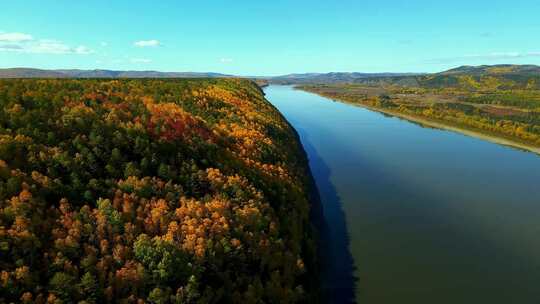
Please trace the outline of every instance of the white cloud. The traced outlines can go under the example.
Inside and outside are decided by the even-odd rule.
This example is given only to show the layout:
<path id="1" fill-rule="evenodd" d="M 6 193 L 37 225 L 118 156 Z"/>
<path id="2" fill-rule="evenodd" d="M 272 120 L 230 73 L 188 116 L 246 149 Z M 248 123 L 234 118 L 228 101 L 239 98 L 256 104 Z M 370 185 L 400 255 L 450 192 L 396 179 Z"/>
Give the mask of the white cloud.
<path id="1" fill-rule="evenodd" d="M 221 58 L 220 61 L 222 63 L 232 63 L 233 61 L 233 59 L 231 58 Z"/>
<path id="2" fill-rule="evenodd" d="M 107 42 L 101 42 L 100 45 L 101 47 L 105 47 L 109 45 L 108 44 Z"/>
<path id="3" fill-rule="evenodd" d="M 48 39 L 34 39 L 32 35 L 21 33 L 0 33 L 0 51 L 5 51 L 23 53 L 46 54 L 75 54 L 84 55 L 93 53 L 94 51 L 83 45 L 72 47 L 60 41 Z"/>
<path id="4" fill-rule="evenodd" d="M 69 53 L 72 51 L 70 47 L 58 41 L 52 40 L 42 40 L 27 46 L 23 51 L 31 53 L 39 53 L 60 54 L 64 54 Z"/>
<path id="5" fill-rule="evenodd" d="M 138 47 L 156 47 L 161 45 L 160 41 L 154 39 L 152 40 L 143 40 L 134 42 L 134 45 Z"/>
<path id="6" fill-rule="evenodd" d="M 476 59 L 477 60 L 495 60 L 514 59 L 529 58 L 536 57 L 540 57 L 540 51 L 538 52 L 495 52 L 487 54 L 473 54 L 455 57 L 440 58 L 429 60 L 430 63 L 446 63 L 463 62 Z"/>
<path id="7" fill-rule="evenodd" d="M 59 41 L 51 40 L 40 40 L 35 42 L 22 45 L 16 45 L 18 48 L 14 51 L 26 53 L 45 54 L 75 54 L 84 55 L 93 53 L 94 52 L 85 46 L 71 47 Z M 6 50 L 5 45 L 0 45 L 0 50 Z"/>
<path id="8" fill-rule="evenodd" d="M 22 46 L 15 44 L 0 44 L 0 51 L 4 50 L 7 51 L 18 51 L 23 49 Z"/>
<path id="9" fill-rule="evenodd" d="M 133 63 L 149 63 L 153 61 L 151 59 L 141 58 L 133 58 L 129 60 Z"/>
<path id="10" fill-rule="evenodd" d="M 498 59 L 517 58 L 521 58 L 526 57 L 535 56 L 538 54 L 536 53 L 531 53 L 533 52 L 528 53 L 512 52 L 493 52 L 495 53 L 485 54 L 476 54 L 463 56 L 463 58 L 468 58 L 489 59 Z"/>
<path id="11" fill-rule="evenodd" d="M 90 49 L 85 46 L 79 46 L 75 48 L 74 51 L 77 54 L 81 54 L 86 55 L 84 54 L 89 54 L 93 53 L 93 50 Z"/>
<path id="12" fill-rule="evenodd" d="M 0 33 L 0 42 L 17 42 L 30 41 L 34 39 L 31 35 L 23 33 L 19 33 L 13 32 L 15 33 Z"/>

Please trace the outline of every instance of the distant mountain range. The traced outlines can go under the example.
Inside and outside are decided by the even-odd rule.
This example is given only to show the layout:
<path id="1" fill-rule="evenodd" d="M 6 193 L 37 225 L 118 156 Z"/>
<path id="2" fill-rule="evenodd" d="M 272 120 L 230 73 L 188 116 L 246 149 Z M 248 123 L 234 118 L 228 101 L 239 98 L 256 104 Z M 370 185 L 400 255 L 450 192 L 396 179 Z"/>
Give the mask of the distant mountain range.
<path id="1" fill-rule="evenodd" d="M 345 83 L 356 83 L 375 84 L 386 83 L 404 86 L 422 87 L 429 88 L 458 87 L 463 88 L 478 85 L 476 86 L 494 85 L 501 88 L 540 88 L 540 66 L 532 65 L 506 65 L 463 66 L 438 73 L 427 74 L 401 73 L 362 73 L 354 72 L 350 73 L 340 72 L 292 74 L 270 77 L 244 77 L 253 79 L 262 84 L 322 84 Z M 90 70 L 65 69 L 55 70 L 46 70 L 27 68 L 13 68 L 9 69 L 0 69 L 0 78 L 171 78 L 238 77 L 233 75 L 214 73 L 180 72 L 136 71 Z"/>
<path id="2" fill-rule="evenodd" d="M 500 65 L 493 65 L 471 66 L 463 66 L 445 71 L 437 74 L 450 75 L 457 75 L 461 74 L 476 75 L 526 75 L 524 74 L 533 75 L 540 75 L 540 66 L 534 65 L 520 65 L 502 64 Z"/>
<path id="3" fill-rule="evenodd" d="M 385 83 L 404 86 L 434 88 L 451 87 L 464 87 L 477 85 L 482 87 L 487 84 L 498 85 L 502 88 L 524 88 L 528 86 L 534 88 L 540 85 L 540 66 L 532 65 L 505 65 L 463 66 L 438 73 L 425 74 L 399 73 L 321 73 L 293 74 L 268 78 L 270 83 L 281 84 L 317 84 L 350 83 L 377 84 Z"/>
<path id="4" fill-rule="evenodd" d="M 185 78 L 214 77 L 236 77 L 233 75 L 214 73 L 178 72 L 138 71 L 126 71 L 104 70 L 99 69 L 93 70 L 68 69 L 48 70 L 28 68 L 9 68 L 7 69 L 0 69 L 0 78 Z M 330 73 L 315 73 L 293 74 L 271 77 L 247 77 L 245 78 L 263 79 L 272 83 L 278 84 L 289 84 L 312 83 L 318 82 L 325 83 L 354 82 L 359 79 L 363 79 L 379 77 L 412 76 L 417 74 L 401 73 L 358 73 L 332 72 Z"/>
<path id="5" fill-rule="evenodd" d="M 370 73 L 348 72 L 332 72 L 328 73 L 315 73 L 293 74 L 266 78 L 272 83 L 277 84 L 297 84 L 320 83 L 348 83 L 361 82 L 367 79 L 379 78 L 398 77 L 419 75 L 420 74 L 408 73 Z"/>
<path id="6" fill-rule="evenodd" d="M 233 75 L 229 75 L 217 73 L 178 72 L 139 71 L 125 71 L 103 70 L 98 69 L 94 70 L 64 69 L 66 70 L 47 70 L 28 68 L 10 68 L 8 69 L 0 69 L 0 78 L 192 78 L 215 77 L 233 77 Z"/>
<path id="7" fill-rule="evenodd" d="M 428 88 L 447 88 L 451 87 L 455 88 L 470 89 L 488 88 L 493 89 L 540 89 L 540 66 L 532 65 L 505 65 L 462 66 L 439 73 L 420 76 L 413 80 L 417 82 L 417 86 Z"/>
<path id="8" fill-rule="evenodd" d="M 322 84 L 345 83 L 356 83 L 373 85 L 388 84 L 411 87 L 421 87 L 431 89 L 449 88 L 470 89 L 490 88 L 491 89 L 540 89 L 540 66 L 532 65 L 512 65 L 506 64 L 503 65 L 463 66 L 438 73 L 424 74 L 374 73 L 337 73 L 315 74 L 294 74 L 269 78 L 269 83 L 282 84 Z"/>

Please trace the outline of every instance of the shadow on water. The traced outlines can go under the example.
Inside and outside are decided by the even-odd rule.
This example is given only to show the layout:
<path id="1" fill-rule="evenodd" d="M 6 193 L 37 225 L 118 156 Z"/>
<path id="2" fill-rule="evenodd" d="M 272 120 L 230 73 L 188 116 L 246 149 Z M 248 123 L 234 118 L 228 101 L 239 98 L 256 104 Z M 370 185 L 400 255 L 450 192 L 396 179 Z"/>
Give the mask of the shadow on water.
<path id="1" fill-rule="evenodd" d="M 322 263 L 322 276 L 324 292 L 329 303 L 355 303 L 355 289 L 357 278 L 353 275 L 356 269 L 353 258 L 350 251 L 350 239 L 340 197 L 330 179 L 331 171 L 329 167 L 319 155 L 316 149 L 310 142 L 307 134 L 301 129 L 297 129 L 300 135 L 303 146 L 308 156 L 310 168 L 315 180 L 321 200 L 325 222 L 320 232 L 320 243 Z"/>

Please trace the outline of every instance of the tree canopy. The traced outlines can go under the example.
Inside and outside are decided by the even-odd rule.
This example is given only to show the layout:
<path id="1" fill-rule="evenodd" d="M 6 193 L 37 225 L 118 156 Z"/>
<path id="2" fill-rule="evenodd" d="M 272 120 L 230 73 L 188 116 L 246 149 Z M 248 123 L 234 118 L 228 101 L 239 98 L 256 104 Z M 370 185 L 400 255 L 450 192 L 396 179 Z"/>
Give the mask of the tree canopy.
<path id="1" fill-rule="evenodd" d="M 307 191 L 306 162 L 294 132 L 283 118 L 264 98 L 259 88 L 251 81 L 238 79 L 38 80 L 0 80 L 0 302 L 51 303 L 95 303 L 110 302 L 141 303 L 290 302 L 307 301 L 311 293 L 306 283 L 314 252 Z"/>

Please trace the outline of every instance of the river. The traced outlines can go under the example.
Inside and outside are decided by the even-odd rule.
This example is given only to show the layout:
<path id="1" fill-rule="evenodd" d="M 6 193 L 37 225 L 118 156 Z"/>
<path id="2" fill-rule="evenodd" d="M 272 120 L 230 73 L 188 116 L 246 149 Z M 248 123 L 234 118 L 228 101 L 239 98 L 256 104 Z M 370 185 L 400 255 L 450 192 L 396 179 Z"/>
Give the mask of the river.
<path id="1" fill-rule="evenodd" d="M 449 131 L 423 127 L 417 124 L 352 105 L 337 102 L 287 86 L 270 86 L 265 88 L 266 98 L 279 109 L 299 134 L 310 161 L 310 165 L 320 193 L 328 230 L 321 245 L 326 253 L 324 284 L 331 301 L 336 303 L 355 302 L 373 304 L 402 303 L 475 303 L 540 303 L 540 156 Z"/>

